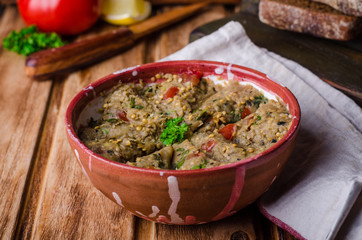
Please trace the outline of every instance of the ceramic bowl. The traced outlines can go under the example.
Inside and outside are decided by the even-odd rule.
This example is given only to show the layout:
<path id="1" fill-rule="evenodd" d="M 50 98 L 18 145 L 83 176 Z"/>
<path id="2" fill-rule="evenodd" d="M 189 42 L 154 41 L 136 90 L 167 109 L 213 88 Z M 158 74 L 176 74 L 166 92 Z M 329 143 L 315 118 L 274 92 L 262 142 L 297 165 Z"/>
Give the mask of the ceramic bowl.
<path id="1" fill-rule="evenodd" d="M 206 223 L 224 218 L 252 203 L 264 193 L 276 179 L 282 170 L 293 150 L 298 132 L 300 120 L 300 110 L 297 100 L 287 88 L 271 80 L 264 74 L 254 70 L 233 64 L 205 61 L 173 61 L 147 64 L 115 72 L 91 84 L 76 95 L 69 105 L 66 114 L 65 122 L 69 143 L 84 173 L 95 187 L 110 199 L 135 215 L 148 220 L 170 224 L 177 224 L 181 225 Z M 260 154 L 239 162 L 207 169 L 193 170 L 161 170 L 138 168 L 106 159 L 96 154 L 86 147 L 77 136 L 78 129 L 84 119 L 95 113 L 100 93 L 110 89 L 121 82 L 131 83 L 142 79 L 147 82 L 149 78 L 158 73 L 180 73 L 188 70 L 202 71 L 204 76 L 218 75 L 225 79 L 233 79 L 253 84 L 266 93 L 275 95 L 284 101 L 293 117 L 291 127 L 285 136 L 270 148 Z"/>

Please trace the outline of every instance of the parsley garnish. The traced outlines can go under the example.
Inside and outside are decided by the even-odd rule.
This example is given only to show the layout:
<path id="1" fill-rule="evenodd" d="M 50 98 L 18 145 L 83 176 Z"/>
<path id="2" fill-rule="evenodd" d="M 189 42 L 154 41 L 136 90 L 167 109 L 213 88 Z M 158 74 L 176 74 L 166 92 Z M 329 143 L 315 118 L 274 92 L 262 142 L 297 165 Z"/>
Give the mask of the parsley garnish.
<path id="1" fill-rule="evenodd" d="M 183 122 L 183 117 L 178 117 L 180 118 L 170 119 L 166 122 L 166 127 L 161 134 L 160 139 L 165 145 L 171 145 L 175 142 L 181 142 L 184 138 L 184 134 L 188 129 L 188 124 L 187 126 L 185 122 Z"/>
<path id="2" fill-rule="evenodd" d="M 182 157 L 184 158 L 180 158 L 182 159 L 176 163 L 176 169 L 180 169 L 182 165 L 183 165 L 185 161 L 185 157 Z"/>
<path id="3" fill-rule="evenodd" d="M 10 32 L 7 37 L 4 38 L 2 42 L 4 48 L 8 50 L 13 51 L 19 54 L 27 56 L 33 53 L 44 49 L 53 48 L 59 47 L 65 44 L 61 39 L 56 33 L 43 33 L 39 32 L 36 26 L 33 25 L 26 28 L 21 29 L 19 32 L 15 31 Z"/>
<path id="4" fill-rule="evenodd" d="M 261 95 L 254 97 L 254 102 L 253 100 L 254 105 L 258 108 L 261 103 L 263 103 L 264 104 L 268 102 L 268 98 L 266 98 L 263 94 L 259 94 Z"/>
<path id="5" fill-rule="evenodd" d="M 119 121 L 119 119 L 111 118 L 109 119 L 106 120 L 106 121 L 111 123 L 115 123 Z"/>
<path id="6" fill-rule="evenodd" d="M 241 115 L 242 111 L 243 110 L 239 110 L 236 114 L 235 111 L 230 112 L 231 117 L 231 121 L 229 122 L 234 123 L 235 123 L 239 121 L 240 119 L 241 121 L 242 113 Z"/>
<path id="7" fill-rule="evenodd" d="M 205 110 L 201 111 L 201 113 L 197 116 L 196 120 L 200 120 L 201 118 L 205 117 L 206 114 L 207 116 L 207 112 L 208 111 Z"/>
<path id="8" fill-rule="evenodd" d="M 145 89 L 144 88 L 144 93 L 151 92 L 152 92 L 152 87 L 150 86 L 148 87 Z"/>
<path id="9" fill-rule="evenodd" d="M 139 109 L 143 109 L 144 107 L 140 105 L 135 105 L 135 98 L 134 97 L 130 97 L 130 107 L 133 108 Z"/>
<path id="10" fill-rule="evenodd" d="M 104 135 L 105 133 L 105 135 L 109 134 L 109 132 L 107 128 L 101 128 L 101 129 Z"/>
<path id="11" fill-rule="evenodd" d="M 256 116 L 256 120 L 253 124 L 252 122 L 252 125 L 256 125 L 259 123 L 257 122 L 261 120 L 261 116 L 259 115 Z"/>
<path id="12" fill-rule="evenodd" d="M 207 163 L 208 165 L 208 160 L 206 159 L 204 159 L 204 162 L 202 164 L 196 165 L 191 168 L 191 170 L 200 169 L 206 168 Z"/>
<path id="13" fill-rule="evenodd" d="M 188 154 L 189 153 L 189 149 L 185 150 L 184 152 L 182 152 L 181 156 L 184 156 Z"/>
<path id="14" fill-rule="evenodd" d="M 130 107 L 133 108 L 135 107 L 135 98 L 134 97 L 130 97 Z"/>

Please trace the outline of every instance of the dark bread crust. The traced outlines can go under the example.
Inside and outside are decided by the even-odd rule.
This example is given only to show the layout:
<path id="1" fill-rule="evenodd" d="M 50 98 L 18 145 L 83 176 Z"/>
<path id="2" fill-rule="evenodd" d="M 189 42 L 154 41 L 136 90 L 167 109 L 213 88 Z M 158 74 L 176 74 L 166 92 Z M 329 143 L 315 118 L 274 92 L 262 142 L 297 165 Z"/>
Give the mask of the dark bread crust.
<path id="1" fill-rule="evenodd" d="M 314 0 L 314 1 L 326 4 L 344 13 L 344 14 L 362 17 L 362 0 Z"/>
<path id="2" fill-rule="evenodd" d="M 326 5 L 308 0 L 261 0 L 259 6 L 259 19 L 264 23 L 276 28 L 310 34 L 315 36 L 338 40 L 350 40 L 356 37 L 361 33 L 362 25 L 362 18 L 357 18 L 359 17 L 345 15 Z"/>

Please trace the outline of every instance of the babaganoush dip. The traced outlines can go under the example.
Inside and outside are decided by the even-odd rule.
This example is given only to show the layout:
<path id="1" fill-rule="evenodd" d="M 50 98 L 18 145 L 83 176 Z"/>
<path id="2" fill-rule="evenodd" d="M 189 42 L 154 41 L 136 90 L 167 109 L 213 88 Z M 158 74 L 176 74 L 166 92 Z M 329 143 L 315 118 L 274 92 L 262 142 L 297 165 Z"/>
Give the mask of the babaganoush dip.
<path id="1" fill-rule="evenodd" d="M 138 84 L 130 83 L 122 83 L 103 95 L 103 107 L 99 110 L 101 117 L 97 120 L 92 118 L 88 120 L 88 126 L 79 128 L 79 136 L 86 146 L 96 153 L 108 159 L 138 167 L 157 169 L 166 169 L 189 170 L 207 168 L 238 162 L 264 151 L 283 137 L 289 129 L 292 117 L 284 104 L 276 99 L 268 99 L 257 89 L 251 85 L 245 85 L 233 80 L 227 81 L 220 79 L 203 78 L 200 72 L 189 72 L 177 75 L 160 73 L 151 78 L 152 83 L 147 84 L 140 80 Z M 225 84 L 214 84 L 222 82 Z"/>

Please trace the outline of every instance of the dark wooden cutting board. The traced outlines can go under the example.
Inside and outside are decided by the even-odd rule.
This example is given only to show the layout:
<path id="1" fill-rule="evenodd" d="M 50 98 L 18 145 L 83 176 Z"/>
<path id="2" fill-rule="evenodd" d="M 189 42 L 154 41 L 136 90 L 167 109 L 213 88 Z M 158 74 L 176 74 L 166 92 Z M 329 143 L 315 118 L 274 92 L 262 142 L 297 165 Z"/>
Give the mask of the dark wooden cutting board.
<path id="1" fill-rule="evenodd" d="M 230 21 L 236 21 L 242 24 L 251 40 L 258 46 L 265 48 L 282 56 L 297 62 L 311 71 L 329 84 L 345 93 L 353 99 L 362 107 L 362 37 L 353 41 L 343 42 L 319 38 L 303 34 L 273 28 L 259 21 L 257 13 L 257 7 L 258 1 L 252 0 L 244 0 L 240 12 L 229 17 L 214 21 L 197 28 L 190 34 L 190 42 L 213 32 Z"/>

